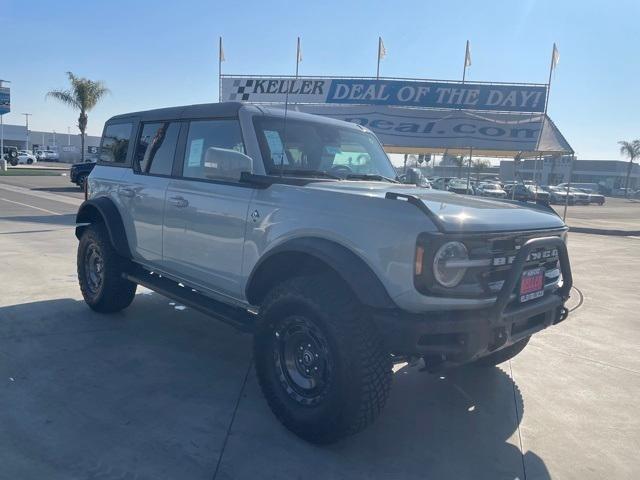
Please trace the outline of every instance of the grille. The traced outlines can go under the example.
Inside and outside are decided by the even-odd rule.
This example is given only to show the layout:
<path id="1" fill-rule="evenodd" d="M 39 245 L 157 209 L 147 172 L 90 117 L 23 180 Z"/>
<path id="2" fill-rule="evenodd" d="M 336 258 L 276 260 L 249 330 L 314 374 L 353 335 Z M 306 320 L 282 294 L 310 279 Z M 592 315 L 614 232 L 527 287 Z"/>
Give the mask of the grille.
<path id="1" fill-rule="evenodd" d="M 477 273 L 477 278 L 485 293 L 494 294 L 500 290 L 510 271 L 512 263 L 520 248 L 529 239 L 548 235 L 532 235 L 503 239 L 489 240 L 488 252 L 493 264 Z M 539 267 L 545 268 L 545 287 L 552 287 L 560 280 L 559 258 L 557 249 L 544 247 L 532 251 L 524 265 L 523 270 Z"/>

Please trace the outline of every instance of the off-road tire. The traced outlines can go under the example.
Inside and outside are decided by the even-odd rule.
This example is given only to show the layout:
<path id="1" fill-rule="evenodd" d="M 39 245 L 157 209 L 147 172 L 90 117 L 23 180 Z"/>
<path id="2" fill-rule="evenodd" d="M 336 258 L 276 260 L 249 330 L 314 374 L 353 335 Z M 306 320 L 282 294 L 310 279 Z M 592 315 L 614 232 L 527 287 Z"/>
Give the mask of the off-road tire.
<path id="1" fill-rule="evenodd" d="M 333 443 L 343 437 L 356 433 L 372 423 L 382 410 L 388 397 L 391 381 L 391 358 L 384 347 L 382 338 L 368 318 L 364 309 L 345 284 L 341 280 L 329 275 L 295 277 L 276 286 L 268 293 L 261 306 L 257 328 L 254 338 L 254 356 L 258 380 L 265 398 L 276 417 L 290 430 L 300 437 L 312 443 L 323 444 Z M 294 399 L 283 384 L 284 376 L 276 360 L 279 350 L 277 332 L 292 317 L 309 320 L 325 338 L 328 347 L 325 351 L 333 365 L 325 393 L 314 404 L 302 404 L 309 399 Z"/>
<path id="2" fill-rule="evenodd" d="M 10 165 L 14 166 L 14 167 L 18 165 L 19 162 L 18 161 L 16 158 L 13 158 L 9 161 Z"/>
<path id="3" fill-rule="evenodd" d="M 513 358 L 525 349 L 531 337 L 527 337 L 511 345 L 479 359 L 474 362 L 475 365 L 483 367 L 494 367 Z"/>
<path id="4" fill-rule="evenodd" d="M 134 298 L 137 285 L 123 278 L 122 274 L 129 265 L 129 261 L 119 255 L 112 246 L 105 226 L 101 222 L 87 226 L 80 239 L 77 256 L 77 269 L 80 288 L 84 299 L 91 309 L 103 313 L 111 313 L 119 311 L 129 306 Z M 92 284 L 87 270 L 89 267 L 87 258 L 89 249 L 94 249 L 101 258 L 102 267 L 97 275 L 101 277 L 100 283 L 97 287 Z"/>
<path id="5" fill-rule="evenodd" d="M 77 179 L 77 185 L 83 192 L 85 189 L 85 184 L 87 177 L 86 175 L 80 175 Z"/>

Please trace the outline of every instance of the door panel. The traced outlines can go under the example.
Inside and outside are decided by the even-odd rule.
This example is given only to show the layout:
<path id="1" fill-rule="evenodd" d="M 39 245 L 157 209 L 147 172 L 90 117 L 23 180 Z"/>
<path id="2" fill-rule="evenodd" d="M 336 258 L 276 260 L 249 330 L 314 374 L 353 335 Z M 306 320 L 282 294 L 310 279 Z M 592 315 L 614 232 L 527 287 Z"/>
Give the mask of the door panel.
<path id="1" fill-rule="evenodd" d="M 166 193 L 166 205 L 164 225 L 164 249 L 163 264 L 168 273 L 173 273 L 196 284 L 236 298 L 242 298 L 242 258 L 248 207 L 253 193 L 252 189 L 237 185 L 205 182 L 185 179 L 172 179 Z"/>
<path id="2" fill-rule="evenodd" d="M 165 270 L 194 284 L 237 299 L 243 298 L 241 277 L 242 273 L 242 261 L 247 213 L 253 190 L 239 182 L 241 169 L 250 169 L 251 160 L 246 158 L 238 119 L 193 120 L 184 124 L 179 159 L 174 169 L 174 174 L 166 193 L 163 260 Z"/>
<path id="3" fill-rule="evenodd" d="M 169 182 L 168 178 L 134 174 L 129 168 L 125 174 L 118 189 L 117 193 L 125 225 L 130 225 L 135 234 L 129 236 L 129 245 L 135 257 L 150 262 L 159 263 L 162 258 L 162 230 L 165 206 L 165 193 Z"/>
<path id="4" fill-rule="evenodd" d="M 162 235 L 165 206 L 165 196 L 173 166 L 176 149 L 181 126 L 180 122 L 163 121 L 142 123 L 138 134 L 133 157 L 132 168 L 128 169 L 118 190 L 118 197 L 127 217 L 127 223 L 131 225 L 134 233 L 129 239 L 131 250 L 137 258 L 160 266 L 162 259 Z"/>

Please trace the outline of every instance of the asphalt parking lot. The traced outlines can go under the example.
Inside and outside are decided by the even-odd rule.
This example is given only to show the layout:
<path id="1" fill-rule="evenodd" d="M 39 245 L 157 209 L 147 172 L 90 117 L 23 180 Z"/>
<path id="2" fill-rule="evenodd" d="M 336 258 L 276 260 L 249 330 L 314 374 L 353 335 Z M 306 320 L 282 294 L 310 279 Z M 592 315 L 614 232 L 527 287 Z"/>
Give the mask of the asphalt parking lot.
<path id="1" fill-rule="evenodd" d="M 634 479 L 640 471 L 640 423 L 636 400 L 640 395 L 640 321 L 638 316 L 640 281 L 640 239 L 634 237 L 572 234 L 569 243 L 576 288 L 571 303 L 574 310 L 567 321 L 534 337 L 521 355 L 495 369 L 466 368 L 432 376 L 408 365 L 396 370 L 389 405 L 376 423 L 366 431 L 329 447 L 310 446 L 288 432 L 276 421 L 260 394 L 252 366 L 250 337 L 142 288 L 133 304 L 123 312 L 109 316 L 94 314 L 81 300 L 75 270 L 74 214 L 83 194 L 64 177 L 0 177 L 0 406 L 0 479 L 292 479 L 303 478 L 368 479 L 549 479 Z M 603 207 L 570 207 L 569 218 L 580 209 L 606 221 L 608 204 Z M 637 217 L 640 205 L 622 204 L 613 206 Z"/>

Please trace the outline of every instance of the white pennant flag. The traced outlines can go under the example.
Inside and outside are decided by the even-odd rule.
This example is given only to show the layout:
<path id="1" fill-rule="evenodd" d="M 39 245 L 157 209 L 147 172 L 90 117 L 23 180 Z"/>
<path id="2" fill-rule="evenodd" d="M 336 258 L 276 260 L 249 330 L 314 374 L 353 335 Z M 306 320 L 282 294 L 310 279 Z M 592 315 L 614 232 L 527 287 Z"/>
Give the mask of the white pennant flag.
<path id="1" fill-rule="evenodd" d="M 559 61 L 560 56 L 559 51 L 555 43 L 553 44 L 552 59 L 552 69 L 555 69 Z"/>
<path id="2" fill-rule="evenodd" d="M 223 48 L 223 44 L 222 37 L 220 37 L 219 40 L 219 61 L 222 62 L 226 61 L 224 52 Z"/>
<path id="3" fill-rule="evenodd" d="M 386 55 L 387 54 L 386 49 L 383 42 L 382 37 L 379 37 L 379 47 L 378 56 L 379 60 L 382 60 Z"/>
<path id="4" fill-rule="evenodd" d="M 303 61 L 302 49 L 300 39 L 300 37 L 298 37 L 297 44 L 297 62 L 299 63 Z"/>
<path id="5" fill-rule="evenodd" d="M 470 43 L 467 39 L 466 45 L 465 58 L 465 64 L 464 62 L 465 67 L 468 67 L 472 65 L 470 49 Z"/>

